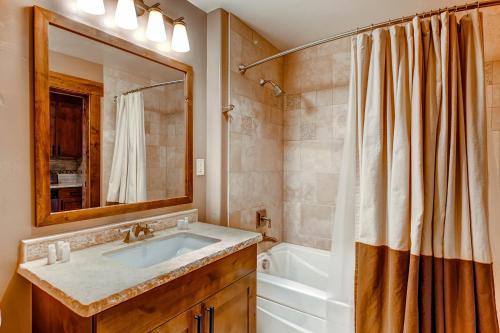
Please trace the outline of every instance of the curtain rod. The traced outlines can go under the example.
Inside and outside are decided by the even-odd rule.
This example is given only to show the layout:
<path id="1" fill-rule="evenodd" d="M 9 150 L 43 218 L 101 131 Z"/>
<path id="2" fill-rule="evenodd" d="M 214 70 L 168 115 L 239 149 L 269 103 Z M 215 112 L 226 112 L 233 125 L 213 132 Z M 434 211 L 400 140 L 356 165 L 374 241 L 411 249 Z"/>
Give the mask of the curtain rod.
<path id="1" fill-rule="evenodd" d="M 130 90 L 120 95 L 126 95 L 132 93 L 137 92 L 148 89 L 158 87 L 163 86 L 180 83 L 184 82 L 184 80 L 175 80 L 171 81 L 163 82 L 147 86 L 146 86 Z M 118 96 L 114 96 L 114 101 L 116 102 Z"/>
<path id="2" fill-rule="evenodd" d="M 466 3 L 463 5 L 448 7 L 415 14 L 411 16 L 403 16 L 397 19 L 390 19 L 387 21 L 355 29 L 335 35 L 286 50 L 250 64 L 249 65 L 241 64 L 238 67 L 240 73 L 245 74 L 246 70 L 298 51 L 336 40 L 352 36 L 375 29 L 389 26 L 410 21 L 416 16 L 424 18 L 430 16 L 439 14 L 443 12 L 450 11 L 456 12 L 460 11 L 464 11 L 477 8 L 482 8 L 500 5 L 500 0 L 488 0 L 486 1 L 479 1 L 472 3 Z"/>

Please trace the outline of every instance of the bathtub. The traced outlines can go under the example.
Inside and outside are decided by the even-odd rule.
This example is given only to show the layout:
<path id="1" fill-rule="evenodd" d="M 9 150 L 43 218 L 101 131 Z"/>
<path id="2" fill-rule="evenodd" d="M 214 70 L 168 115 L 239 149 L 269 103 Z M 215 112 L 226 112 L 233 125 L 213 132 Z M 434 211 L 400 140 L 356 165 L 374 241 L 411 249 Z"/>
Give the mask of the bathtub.
<path id="1" fill-rule="evenodd" d="M 329 332 L 342 333 L 348 332 L 349 320 L 353 309 L 347 304 L 330 300 L 327 298 L 328 266 L 331 252 L 285 243 L 281 243 L 268 251 L 260 254 L 257 259 L 258 270 L 257 275 L 257 333 L 327 333 L 327 311 L 331 313 L 328 318 L 332 321 L 328 327 Z"/>

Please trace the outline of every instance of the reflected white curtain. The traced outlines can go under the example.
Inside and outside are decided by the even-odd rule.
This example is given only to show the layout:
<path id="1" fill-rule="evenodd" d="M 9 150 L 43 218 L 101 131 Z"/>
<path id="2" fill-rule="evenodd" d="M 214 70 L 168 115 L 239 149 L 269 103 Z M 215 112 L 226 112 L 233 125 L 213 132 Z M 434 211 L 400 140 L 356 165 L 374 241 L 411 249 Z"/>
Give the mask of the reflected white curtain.
<path id="1" fill-rule="evenodd" d="M 118 97 L 115 132 L 115 141 L 112 164 L 107 197 L 107 202 L 128 203 L 132 203 L 147 201 L 146 155 L 146 147 L 144 123 L 144 106 L 143 93 L 137 92 Z"/>

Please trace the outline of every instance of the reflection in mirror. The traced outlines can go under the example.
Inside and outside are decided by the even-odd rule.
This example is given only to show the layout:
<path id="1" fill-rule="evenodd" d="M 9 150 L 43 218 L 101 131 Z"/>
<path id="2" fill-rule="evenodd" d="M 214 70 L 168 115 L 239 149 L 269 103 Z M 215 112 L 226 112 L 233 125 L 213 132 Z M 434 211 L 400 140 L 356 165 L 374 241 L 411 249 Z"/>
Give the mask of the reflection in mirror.
<path id="1" fill-rule="evenodd" d="M 143 202 L 185 196 L 186 138 L 186 110 L 185 73 L 180 71 L 62 29 L 49 25 L 49 68 L 51 145 L 50 150 L 50 183 L 51 211 L 56 212 L 126 203 Z"/>

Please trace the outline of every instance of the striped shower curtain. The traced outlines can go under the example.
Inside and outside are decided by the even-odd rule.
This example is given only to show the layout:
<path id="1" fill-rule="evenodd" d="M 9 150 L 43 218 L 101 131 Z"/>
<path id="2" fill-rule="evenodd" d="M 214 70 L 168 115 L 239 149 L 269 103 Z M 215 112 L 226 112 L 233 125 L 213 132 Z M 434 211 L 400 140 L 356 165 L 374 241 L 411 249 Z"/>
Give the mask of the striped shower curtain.
<path id="1" fill-rule="evenodd" d="M 486 119 L 482 19 L 479 11 L 474 11 L 458 20 L 454 13 L 446 13 L 423 20 L 416 18 L 410 23 L 357 36 L 352 43 L 352 61 L 350 111 L 356 114 L 359 182 L 359 213 L 356 238 L 355 323 L 356 333 L 442 332 L 453 333 L 467 332 L 494 333 L 499 331 L 495 306 L 492 266 L 488 231 Z"/>

